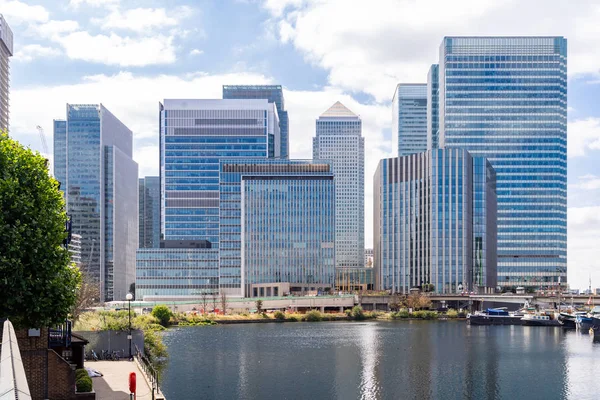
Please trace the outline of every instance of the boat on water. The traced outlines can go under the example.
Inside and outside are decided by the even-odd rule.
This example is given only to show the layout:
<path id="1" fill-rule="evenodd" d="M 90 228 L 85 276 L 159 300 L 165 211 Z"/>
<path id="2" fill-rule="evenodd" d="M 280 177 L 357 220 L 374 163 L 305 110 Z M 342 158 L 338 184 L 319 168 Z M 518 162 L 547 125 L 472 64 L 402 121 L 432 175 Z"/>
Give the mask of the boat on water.
<path id="1" fill-rule="evenodd" d="M 478 311 L 472 314 L 467 314 L 467 323 L 471 325 L 523 325 L 522 314 L 512 312 L 508 312 L 506 308 L 489 308 L 484 312 L 480 312 Z"/>
<path id="2" fill-rule="evenodd" d="M 562 324 L 563 328 L 570 329 L 576 329 L 577 327 L 577 317 L 581 315 L 582 316 L 586 316 L 587 312 L 576 312 L 571 314 L 565 312 L 561 312 L 558 317 L 558 321 Z"/>
<path id="3" fill-rule="evenodd" d="M 591 333 L 593 333 L 595 339 L 600 338 L 600 316 L 597 315 L 597 316 L 591 318 L 592 320 L 592 326 L 590 329 Z"/>
<path id="4" fill-rule="evenodd" d="M 596 319 L 600 318 L 600 307 L 595 307 L 588 313 L 583 312 L 577 315 L 576 322 L 577 329 L 586 332 L 593 327 L 593 319 L 596 318 Z"/>
<path id="5" fill-rule="evenodd" d="M 525 326 L 539 326 L 560 327 L 561 325 L 557 319 L 553 319 L 551 316 L 537 313 L 533 314 L 527 314 L 521 318 Z"/>

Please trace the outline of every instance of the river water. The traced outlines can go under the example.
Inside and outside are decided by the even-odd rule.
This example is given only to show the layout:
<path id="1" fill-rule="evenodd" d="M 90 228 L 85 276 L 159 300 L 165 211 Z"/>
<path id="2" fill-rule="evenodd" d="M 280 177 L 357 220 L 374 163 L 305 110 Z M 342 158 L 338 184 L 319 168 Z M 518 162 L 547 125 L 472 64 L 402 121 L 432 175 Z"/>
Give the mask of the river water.
<path id="1" fill-rule="evenodd" d="M 165 333 L 164 341 L 168 348 L 169 360 L 163 373 L 161 388 L 168 400 L 207 399 L 458 399 L 600 399 L 600 343 L 594 343 L 590 335 L 556 328 L 513 326 L 469 326 L 463 321 L 385 321 L 377 322 L 269 323 L 176 328 Z"/>

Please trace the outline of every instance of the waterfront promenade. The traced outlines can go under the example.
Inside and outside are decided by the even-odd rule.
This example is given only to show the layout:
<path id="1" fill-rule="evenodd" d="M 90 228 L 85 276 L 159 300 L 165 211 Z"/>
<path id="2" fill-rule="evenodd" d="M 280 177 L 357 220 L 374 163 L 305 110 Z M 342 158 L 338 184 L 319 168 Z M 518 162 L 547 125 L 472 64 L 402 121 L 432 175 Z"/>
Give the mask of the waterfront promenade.
<path id="1" fill-rule="evenodd" d="M 151 388 L 144 377 L 143 373 L 136 362 L 124 361 L 98 361 L 96 362 L 89 362 L 85 365 L 100 372 L 105 376 L 92 378 L 94 389 L 96 392 L 96 400 L 129 400 L 129 389 L 128 381 L 130 372 L 136 372 L 137 400 L 152 400 Z"/>

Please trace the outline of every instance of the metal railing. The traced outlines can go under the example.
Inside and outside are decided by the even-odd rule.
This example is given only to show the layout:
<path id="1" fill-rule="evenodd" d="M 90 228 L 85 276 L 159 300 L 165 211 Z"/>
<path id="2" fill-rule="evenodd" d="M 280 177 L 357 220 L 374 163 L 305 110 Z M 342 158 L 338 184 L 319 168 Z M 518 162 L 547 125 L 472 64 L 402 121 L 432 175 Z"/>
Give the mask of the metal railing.
<path id="1" fill-rule="evenodd" d="M 63 324 L 57 327 L 48 329 L 48 341 L 49 347 L 69 347 L 71 343 L 71 334 L 72 324 L 70 320 L 66 320 Z"/>
<path id="2" fill-rule="evenodd" d="M 135 345 L 135 356 L 142 368 L 148 379 L 151 386 L 152 394 L 152 400 L 155 400 L 155 393 L 160 395 L 159 380 L 160 376 L 159 373 L 146 356 L 142 354 L 137 345 Z"/>
<path id="3" fill-rule="evenodd" d="M 1 348 L 2 360 L 0 363 L 0 400 L 31 400 L 31 396 L 28 385 L 19 349 L 15 332 L 11 322 L 7 318 L 3 325 L 2 345 Z"/>

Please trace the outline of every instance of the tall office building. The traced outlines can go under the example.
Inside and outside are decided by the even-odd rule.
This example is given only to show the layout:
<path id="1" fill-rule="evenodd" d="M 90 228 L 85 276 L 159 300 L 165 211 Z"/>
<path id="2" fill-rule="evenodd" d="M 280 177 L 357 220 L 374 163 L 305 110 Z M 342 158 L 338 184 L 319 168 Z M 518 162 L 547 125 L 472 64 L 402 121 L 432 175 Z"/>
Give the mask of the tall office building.
<path id="1" fill-rule="evenodd" d="M 374 176 L 374 252 L 376 284 L 379 289 L 408 294 L 411 288 L 417 287 L 428 290 L 431 284 L 436 293 L 455 293 L 465 290 L 475 290 L 479 293 L 493 291 L 496 286 L 496 240 L 495 231 L 496 203 L 494 170 L 484 158 L 473 158 L 467 151 L 460 149 L 436 149 L 425 152 L 402 157 L 381 160 Z"/>
<path id="2" fill-rule="evenodd" d="M 67 104 L 67 121 L 54 121 L 54 141 L 55 175 L 61 183 L 66 199 L 67 211 L 72 218 L 72 232 L 81 236 L 81 262 L 83 271 L 100 284 L 101 301 L 123 300 L 135 278 L 135 254 L 138 244 L 138 191 L 137 187 L 138 165 L 132 158 L 132 132 L 102 105 L 81 105 Z"/>
<path id="3" fill-rule="evenodd" d="M 363 267 L 364 259 L 364 139 L 362 135 L 362 124 L 360 118 L 338 101 L 316 120 L 316 135 L 313 139 L 313 160 L 327 160 L 332 162 L 335 177 L 336 195 L 336 266 L 341 267 Z"/>
<path id="4" fill-rule="evenodd" d="M 221 287 L 238 288 L 242 295 L 249 297 L 282 295 L 289 292 L 297 294 L 334 288 L 335 267 L 335 194 L 334 177 L 330 162 L 295 160 L 241 160 L 223 160 L 221 164 Z M 235 279 L 239 275 L 243 279 L 240 286 Z"/>
<path id="5" fill-rule="evenodd" d="M 281 85 L 223 85 L 223 99 L 266 99 L 271 103 L 275 103 L 279 117 L 280 135 L 280 147 L 279 158 L 289 159 L 289 120 L 288 113 L 285 109 L 285 104 Z"/>
<path id="6" fill-rule="evenodd" d="M 566 284 L 567 254 L 567 40 L 562 37 L 445 37 L 440 47 L 439 74 L 439 147 L 465 148 L 474 156 L 485 156 L 497 172 L 498 219 L 498 285 L 503 286 L 557 287 L 559 279 Z"/>
<path id="7" fill-rule="evenodd" d="M 392 148 L 400 156 L 423 152 L 427 149 L 427 84 L 398 84 L 395 91 L 392 103 Z"/>
<path id="8" fill-rule="evenodd" d="M 211 242 L 213 250 L 219 248 L 219 161 L 226 158 L 256 159 L 277 157 L 279 153 L 279 126 L 277 112 L 274 104 L 264 100 L 183 100 L 167 99 L 160 106 L 160 168 L 161 190 L 161 232 L 166 240 L 206 240 Z"/>
<path id="9" fill-rule="evenodd" d="M 139 248 L 156 248 L 160 247 L 160 181 L 159 177 L 153 177 L 149 176 L 144 178 L 139 178 Z"/>
<path id="10" fill-rule="evenodd" d="M 4 17 L 0 13 L 0 130 L 8 131 L 9 127 L 9 99 L 10 77 L 10 70 L 9 59 L 13 54 L 13 34 Z"/>
<path id="11" fill-rule="evenodd" d="M 433 64 L 430 68 L 427 77 L 427 149 L 429 150 L 439 148 L 438 138 L 439 132 L 439 64 Z"/>

